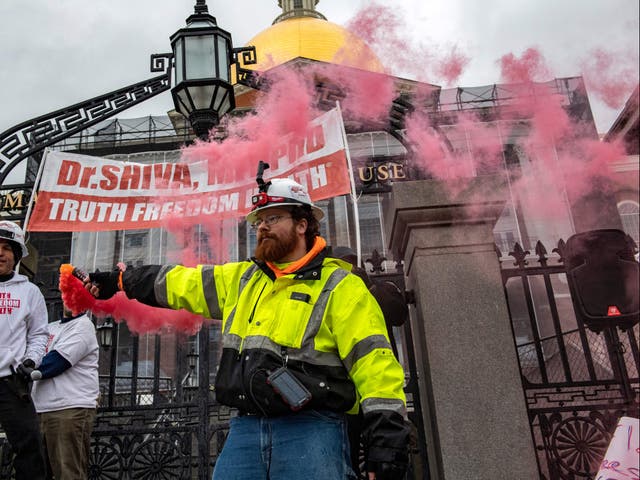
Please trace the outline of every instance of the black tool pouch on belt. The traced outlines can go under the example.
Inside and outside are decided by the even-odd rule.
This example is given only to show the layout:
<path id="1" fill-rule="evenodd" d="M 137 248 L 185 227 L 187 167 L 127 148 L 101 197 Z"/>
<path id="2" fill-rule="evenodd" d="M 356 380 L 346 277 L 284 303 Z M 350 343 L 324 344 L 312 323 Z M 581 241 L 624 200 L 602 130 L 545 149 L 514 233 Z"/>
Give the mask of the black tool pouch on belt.
<path id="1" fill-rule="evenodd" d="M 21 375 L 14 373 L 5 380 L 10 391 L 14 393 L 18 398 L 27 403 L 31 401 L 30 392 L 32 383 L 28 381 Z"/>

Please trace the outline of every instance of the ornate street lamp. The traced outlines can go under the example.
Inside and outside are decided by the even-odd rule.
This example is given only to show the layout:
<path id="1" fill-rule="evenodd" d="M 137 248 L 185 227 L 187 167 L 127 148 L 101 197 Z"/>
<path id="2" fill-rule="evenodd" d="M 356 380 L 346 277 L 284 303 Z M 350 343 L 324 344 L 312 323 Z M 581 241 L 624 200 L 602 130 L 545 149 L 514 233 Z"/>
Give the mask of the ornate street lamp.
<path id="1" fill-rule="evenodd" d="M 207 0 L 197 0 L 193 14 L 186 19 L 187 26 L 179 30 L 170 37 L 174 61 L 174 86 L 171 91 L 176 110 L 188 119 L 198 137 L 206 138 L 210 130 L 219 123 L 221 117 L 235 108 L 234 90 L 231 81 L 231 64 L 235 62 L 231 34 L 217 26 L 216 19 L 208 13 Z"/>
<path id="2" fill-rule="evenodd" d="M 199 358 L 199 354 L 194 351 L 194 349 L 191 349 L 190 353 L 186 354 L 189 369 L 192 371 L 197 367 L 197 363 Z"/>
<path id="3" fill-rule="evenodd" d="M 103 349 L 108 350 L 112 346 L 113 342 L 113 334 L 114 326 L 111 320 L 107 319 L 100 325 L 96 327 L 96 332 L 98 343 Z"/>

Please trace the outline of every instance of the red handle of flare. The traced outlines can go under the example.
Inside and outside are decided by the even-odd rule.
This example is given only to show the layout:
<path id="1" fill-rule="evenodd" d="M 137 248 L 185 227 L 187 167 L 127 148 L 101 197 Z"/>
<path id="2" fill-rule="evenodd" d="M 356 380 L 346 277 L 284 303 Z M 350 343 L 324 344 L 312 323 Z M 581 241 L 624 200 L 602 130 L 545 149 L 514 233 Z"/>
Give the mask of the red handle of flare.
<path id="1" fill-rule="evenodd" d="M 74 267 L 70 264 L 62 264 L 60 268 L 60 274 L 66 274 L 71 273 L 75 277 L 79 279 L 84 282 L 88 281 L 90 279 L 88 274 L 83 270 L 79 268 Z"/>
<path id="2" fill-rule="evenodd" d="M 83 270 L 78 268 L 79 267 L 74 267 L 72 271 L 72 275 L 84 282 L 86 282 L 90 279 L 88 274 Z"/>

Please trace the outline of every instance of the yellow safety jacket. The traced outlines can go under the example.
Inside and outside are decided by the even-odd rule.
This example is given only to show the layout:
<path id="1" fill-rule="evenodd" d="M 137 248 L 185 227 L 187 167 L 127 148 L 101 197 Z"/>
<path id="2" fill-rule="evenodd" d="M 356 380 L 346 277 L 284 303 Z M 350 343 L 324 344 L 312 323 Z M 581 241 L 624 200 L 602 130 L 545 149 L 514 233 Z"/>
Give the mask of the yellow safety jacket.
<path id="1" fill-rule="evenodd" d="M 350 264 L 327 256 L 322 252 L 308 264 L 294 273 L 276 278 L 269 267 L 259 262 L 250 261 L 192 268 L 181 266 L 166 266 L 158 271 L 154 281 L 154 293 L 157 304 L 174 309 L 184 309 L 211 318 L 221 318 L 223 350 L 215 383 L 216 398 L 222 403 L 249 413 L 271 416 L 292 412 L 289 407 L 267 382 L 267 377 L 284 364 L 311 393 L 312 399 L 304 408 L 327 409 L 340 412 L 356 411 L 359 404 L 364 414 L 376 411 L 395 412 L 405 417 L 404 374 L 391 349 L 384 320 L 378 304 L 359 277 L 348 272 Z M 125 275 L 125 289 L 130 297 L 136 287 Z"/>
<path id="2" fill-rule="evenodd" d="M 327 409 L 339 412 L 355 411 L 360 407 L 363 414 L 362 438 L 366 446 L 369 471 L 384 471 L 389 466 L 406 466 L 408 459 L 409 428 L 407 423 L 403 371 L 391 350 L 383 317 L 379 306 L 359 277 L 348 272 L 349 264 L 327 256 L 326 248 L 303 267 L 293 273 L 277 277 L 267 265 L 257 261 L 191 268 L 180 266 L 143 266 L 126 270 L 121 278 L 126 295 L 148 304 L 176 309 L 182 308 L 207 317 L 223 319 L 223 350 L 215 382 L 216 396 L 221 403 L 238 408 L 241 412 L 269 416 L 292 414 L 291 409 L 267 381 L 268 375 L 283 366 L 312 394 L 304 409 Z"/>

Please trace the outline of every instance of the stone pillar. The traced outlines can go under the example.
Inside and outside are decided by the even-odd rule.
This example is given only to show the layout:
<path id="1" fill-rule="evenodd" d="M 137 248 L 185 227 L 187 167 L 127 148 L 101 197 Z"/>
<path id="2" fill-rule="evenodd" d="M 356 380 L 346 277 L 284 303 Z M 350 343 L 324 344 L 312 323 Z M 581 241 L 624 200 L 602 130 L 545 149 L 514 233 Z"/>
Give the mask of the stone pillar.
<path id="1" fill-rule="evenodd" d="M 415 292 L 416 304 L 410 315 L 418 368 L 421 406 L 424 415 L 431 480 L 458 480 L 535 479 L 539 476 L 520 376 L 517 356 L 493 238 L 492 229 L 505 204 L 506 191 L 502 177 L 476 177 L 461 188 L 446 189 L 442 182 L 431 180 L 396 183 L 385 207 L 386 228 L 390 249 L 405 261 L 407 289 Z"/>

